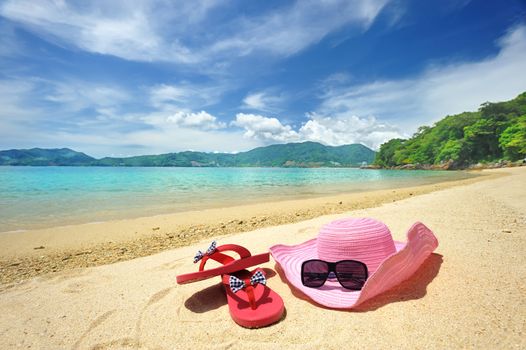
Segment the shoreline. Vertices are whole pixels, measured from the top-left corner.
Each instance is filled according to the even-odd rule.
[[[265,181],[260,185],[258,181],[248,180],[247,186],[235,186],[230,189],[227,183],[220,186],[204,186],[202,190],[194,184],[183,185],[182,193],[169,184],[178,179],[168,175],[167,184],[155,179],[154,185],[145,189],[143,183],[138,187],[134,177],[142,174],[138,173],[132,176],[131,191],[123,190],[123,185],[106,187],[100,182],[101,190],[89,185],[94,181],[102,182],[97,176],[108,176],[107,174],[91,175],[88,180],[63,188],[45,177],[41,188],[35,185],[35,196],[30,193],[18,196],[15,191],[11,192],[6,187],[6,198],[1,201],[4,208],[0,215],[0,233],[28,231],[97,222],[106,222],[201,210],[248,205],[265,202],[269,203],[290,200],[305,200],[320,197],[332,196],[344,193],[367,192],[378,190],[417,186],[457,180],[477,176],[477,172],[457,171],[449,173],[442,171],[435,175],[399,176],[400,171],[385,170],[385,173],[368,176],[361,170],[357,173],[344,173],[337,171],[334,175],[326,174],[333,181],[313,183],[307,180],[311,176],[319,176],[314,173],[300,175],[300,181],[295,185],[283,175],[277,176],[276,181]],[[67,187],[90,188],[94,193],[75,190]],[[11,184],[16,188],[24,184],[15,181]],[[356,176],[358,181],[342,180],[348,176],[350,180]],[[41,181],[32,174],[30,181]],[[226,174],[227,179],[233,174]],[[39,195],[41,191],[48,194]],[[258,168],[265,171],[270,169]],[[248,178],[254,177],[249,174]]]
[[[284,202],[301,201],[336,197],[356,194],[356,195],[382,191],[397,190],[408,188],[417,188],[474,179],[483,175],[481,169],[475,170],[458,170],[458,172],[463,172],[468,175],[462,178],[452,179],[441,179],[434,182],[425,182],[412,186],[398,183],[396,184],[390,183],[387,187],[375,185],[364,190],[360,189],[348,189],[336,194],[331,192],[323,193],[315,193],[317,192],[297,194],[290,199],[288,195],[272,196],[267,197],[262,200],[252,199],[245,200],[241,202],[229,200],[209,204],[198,208],[186,209],[173,209],[166,211],[159,211],[141,215],[135,213],[136,209],[134,211],[128,210],[124,216],[120,217],[121,216],[100,219],[90,218],[83,219],[79,218],[69,220],[63,223],[54,224],[50,223],[44,224],[28,224],[28,226],[0,231],[0,239],[3,234],[12,234],[35,231],[42,231],[87,225],[103,224],[131,220],[178,215],[182,215],[189,213],[231,208],[241,208],[253,205],[273,205],[277,203]],[[2,256],[2,251],[0,246],[0,259]],[[146,212],[151,208],[145,208]]]
[[[338,214],[354,210],[376,207],[411,197],[499,177],[507,175],[503,173],[485,169],[480,176],[459,180],[447,181],[426,185],[362,192],[346,193],[338,195],[260,203],[158,215],[146,217],[71,225],[41,229],[0,233],[0,288],[4,288],[9,283],[22,281],[33,277],[61,271],[94,266],[104,265],[150,255],[166,250],[189,245],[206,238],[212,238],[266,227],[299,222],[329,214]]]

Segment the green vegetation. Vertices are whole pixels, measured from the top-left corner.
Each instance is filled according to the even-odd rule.
[[[0,151],[0,165],[23,165],[40,166],[55,165],[59,166],[68,165],[85,165],[95,161],[95,159],[83,153],[74,151],[68,148],[56,149],[48,149],[34,148],[32,149],[12,150]]]
[[[254,166],[265,167],[342,167],[357,166],[364,162],[369,164],[373,162],[376,153],[365,146],[358,144],[347,145],[335,147],[327,146],[312,142],[273,145],[254,149],[249,151],[235,154],[192,152],[188,151],[184,152],[121,158],[103,158],[98,160],[81,153],[68,149],[60,149],[46,150],[40,149],[0,151],[0,165],[73,165],[96,166],[148,166],[171,167],[193,167],[197,166],[212,167],[250,167]]]
[[[236,166],[254,166],[277,167],[284,166],[288,167],[337,166],[358,166],[363,162],[372,163],[374,160],[375,152],[368,148],[360,144],[347,145],[335,147],[327,146],[314,142],[306,142],[302,143],[298,143],[280,144],[257,148],[247,152],[236,154],[234,158]]]
[[[313,142],[299,143],[279,144],[261,147],[245,152],[235,154],[192,152],[169,153],[161,155],[132,157],[126,158],[104,158],[96,162],[96,165],[111,166],[179,166],[188,167],[192,166],[223,167],[318,167],[359,166],[362,162],[373,163],[375,152],[360,144],[347,145],[335,147],[327,146]]]
[[[456,115],[448,116],[436,123],[431,127],[423,126],[409,139],[393,139],[383,144],[376,156],[375,164],[384,167],[401,166],[409,164],[434,165],[449,163],[454,168],[463,167],[480,162],[492,162],[504,159],[514,161],[524,158],[526,154],[526,91],[514,99],[509,101],[496,103],[483,103],[477,112],[466,112]]]

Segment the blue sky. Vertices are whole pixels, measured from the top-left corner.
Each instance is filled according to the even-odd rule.
[[[98,157],[148,154],[187,150],[237,152],[268,144],[311,140],[330,145],[361,143],[375,149],[382,143],[394,137],[410,137],[420,125],[431,125],[446,115],[477,109],[482,102],[511,99],[526,89],[526,5],[520,1],[467,0],[407,1],[402,0],[284,1],[37,1],[0,1],[0,149],[42,147],[69,147]]]

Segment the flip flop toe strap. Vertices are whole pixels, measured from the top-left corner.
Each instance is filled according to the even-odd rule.
[[[246,292],[249,299],[249,303],[252,310],[254,310],[257,308],[254,291],[254,287],[250,284],[245,288],[245,292]],[[249,284],[250,283],[249,280],[247,280]]]
[[[235,276],[229,276],[229,286],[233,293],[237,293],[239,291],[243,289],[246,293],[248,297],[250,306],[252,310],[255,310],[257,307],[254,290],[256,285],[259,284],[266,285],[266,279],[264,274],[260,271],[257,271],[248,279],[241,280]]]
[[[240,256],[240,259],[246,258],[252,256],[249,250],[241,246],[233,244],[227,244],[216,247],[215,240],[207,250],[205,254],[199,251],[194,258],[194,262],[200,261],[199,271],[203,271],[205,267],[207,261],[210,259],[214,260],[224,265],[232,262],[236,260],[236,259],[228,255],[222,253],[220,252],[232,251],[236,253]]]
[[[235,259],[230,256],[217,252],[216,252],[211,255],[207,255],[202,258],[201,261],[199,268],[199,271],[203,271],[208,260],[211,259],[220,263],[224,265],[229,263],[235,260]]]

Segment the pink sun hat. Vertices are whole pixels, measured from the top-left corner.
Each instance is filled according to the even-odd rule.
[[[346,218],[337,220],[323,226],[320,230],[318,237],[295,246],[277,245],[270,247],[270,253],[280,266],[289,282],[300,291],[318,304],[331,308],[340,309],[349,309],[397,285],[410,277],[422,264],[438,246],[438,241],[430,229],[420,222],[415,223],[409,230],[407,234],[407,243],[394,241],[388,227],[381,222],[371,218]],[[369,276],[362,289],[357,291],[343,288],[336,279],[328,279],[323,286],[316,288],[307,287],[302,284],[301,273],[301,267],[303,262],[311,259],[318,259],[330,262],[336,262],[342,260],[359,260],[367,265]]]

